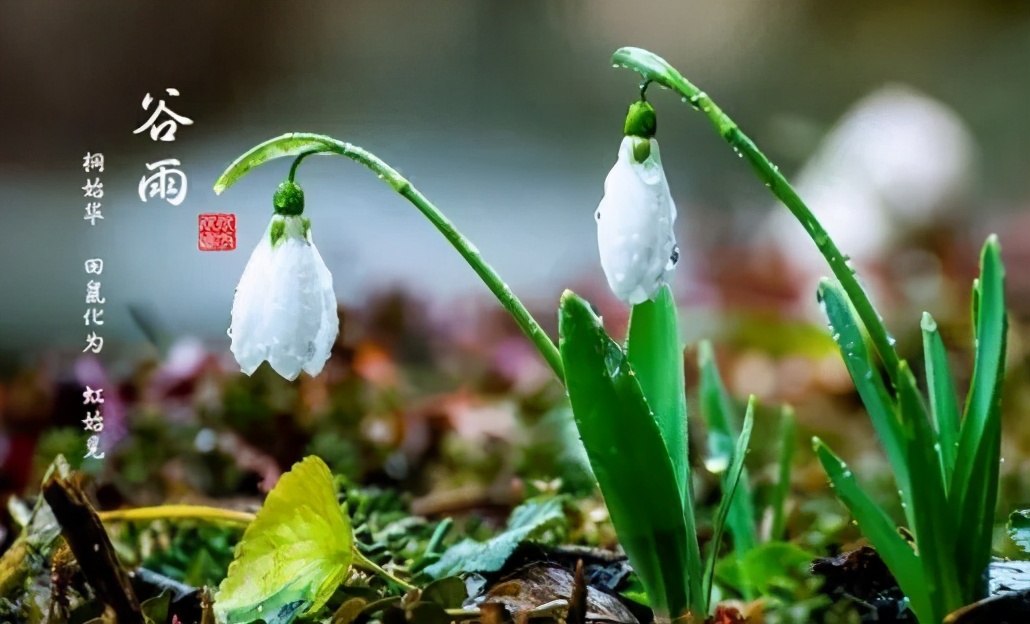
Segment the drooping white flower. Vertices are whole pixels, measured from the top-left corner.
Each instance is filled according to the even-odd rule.
[[[672,227],[677,215],[660,158],[658,143],[655,139],[636,136],[625,136],[620,146],[617,161],[605,180],[605,193],[595,213],[601,264],[610,287],[617,297],[631,305],[652,299],[680,259]],[[639,163],[637,157],[646,155]]]
[[[328,359],[339,330],[337,303],[332,284],[332,277],[311,239],[309,219],[299,216],[299,210],[291,214],[281,214],[277,210],[257,247],[252,254],[237,287],[233,302],[230,332],[231,350],[244,373],[251,375],[263,361],[268,361],[274,370],[288,380],[295,380],[302,370],[313,376],[319,373]]]

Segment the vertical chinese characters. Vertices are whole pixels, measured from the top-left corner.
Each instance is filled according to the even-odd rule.
[[[83,421],[85,430],[92,433],[87,441],[87,451],[83,458],[89,458],[104,459],[105,453],[99,450],[99,434],[103,429],[103,418],[100,412],[99,405],[104,404],[103,392],[102,388],[94,389],[87,385],[83,393],[84,400],[82,404],[96,406],[92,413],[87,411],[86,417]]]
[[[99,276],[103,273],[104,263],[102,258],[90,258],[84,261],[84,270],[89,277],[86,286],[84,322],[89,331],[86,336],[86,344],[82,352],[101,353],[105,340],[96,330],[105,323],[102,318],[105,300],[101,293],[101,282],[91,276]],[[100,434],[103,430],[103,418],[100,407],[103,402],[103,389],[86,386],[83,395],[83,405],[87,406],[86,416],[83,421],[85,431],[90,434],[86,443],[86,452],[83,458],[103,459],[106,454],[100,450]],[[90,226],[95,226],[97,220],[104,219],[101,209],[101,200],[104,195],[104,186],[98,174],[91,180],[88,176],[85,184],[82,189],[87,202],[85,220],[90,221]],[[83,158],[82,164],[87,176],[91,173],[97,174],[104,172],[104,156],[100,153],[87,153]]]
[[[187,195],[188,182],[185,173],[178,168],[181,164],[179,160],[174,158],[167,158],[155,162],[146,164],[146,168],[153,173],[142,176],[138,188],[139,197],[144,203],[156,196],[172,205],[180,205]],[[150,138],[155,141],[172,142],[180,125],[193,125],[193,120],[172,111],[163,99],[158,100],[155,106],[153,97],[148,92],[142,102],[142,108],[151,113],[147,121],[135,130],[132,134],[139,134],[149,130]],[[172,97],[179,97],[179,90],[169,87],[165,92]]]
[[[98,176],[91,182],[87,176],[86,184],[82,188],[85,198],[98,200],[103,197],[103,186]],[[83,166],[88,175],[91,171],[103,172],[104,164],[104,159],[103,154],[97,154],[87,153],[83,160]],[[84,219],[90,221],[90,225],[96,226],[96,220],[104,218],[101,211],[102,202],[96,201],[87,201],[85,209],[85,215]]]

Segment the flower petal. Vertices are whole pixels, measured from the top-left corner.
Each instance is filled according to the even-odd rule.
[[[272,220],[284,222],[284,235],[273,247],[270,241],[271,224],[241,279],[234,302],[232,336],[234,354],[246,374],[251,374],[263,360],[267,360],[274,370],[288,380],[295,380],[303,369],[314,375],[322,369],[338,332],[338,320],[335,297],[329,272],[306,232],[302,217],[276,215]]]
[[[271,222],[249,259],[234,294],[230,328],[228,332],[231,338],[231,350],[244,373],[250,376],[268,356],[267,346],[255,340],[254,336],[259,324],[264,303],[265,283],[271,271],[272,253],[270,238]]]
[[[671,272],[678,258],[673,227],[676,211],[661,162],[657,140],[650,139],[651,155],[642,163],[637,163],[633,157],[633,141],[641,139],[626,136],[620,146],[618,160],[605,180],[605,193],[595,214],[598,228],[598,241],[601,263],[610,287],[617,297],[630,304],[636,304],[652,298]]]

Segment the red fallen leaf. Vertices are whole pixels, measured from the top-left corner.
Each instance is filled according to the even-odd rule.
[[[711,624],[745,624],[746,620],[744,617],[736,608],[722,605],[717,606],[714,614],[711,620]]]

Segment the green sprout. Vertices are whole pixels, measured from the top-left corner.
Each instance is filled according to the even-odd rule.
[[[961,419],[944,347],[932,318],[924,314],[922,324],[929,401],[921,394],[909,365],[901,360],[882,321],[841,251],[777,168],[714,102],[659,56],[638,48],[622,48],[613,55],[613,64],[638,71],[645,79],[677,92],[688,103],[705,114],[732,148],[750,163],[759,178],[796,217],[826,259],[836,279],[823,281],[818,292],[834,337],[895,474],[909,533],[914,537],[914,546],[904,539],[888,514],[861,489],[848,467],[820,440],[814,439],[815,450],[838,494],[897,580],[919,622],[937,624],[951,611],[982,598],[986,589],[983,575],[990,559],[1000,464],[1000,403],[1004,369],[1006,326],[1003,267],[997,237],[988,238],[981,257],[981,273],[973,288],[974,371]],[[874,349],[866,349],[867,336]]]

